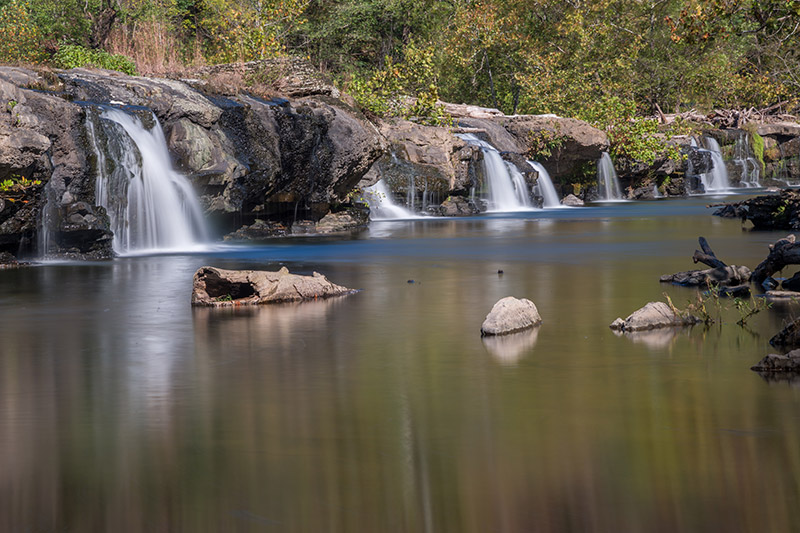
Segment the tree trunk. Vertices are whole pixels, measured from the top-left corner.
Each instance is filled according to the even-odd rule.
[[[770,251],[766,259],[759,264],[753,272],[751,276],[751,281],[760,284],[773,274],[781,270],[789,265],[800,265],[800,243],[796,243],[796,238],[794,234],[790,234],[785,238],[781,239],[770,245]]]

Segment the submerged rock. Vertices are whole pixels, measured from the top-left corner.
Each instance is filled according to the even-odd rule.
[[[199,268],[194,276],[192,298],[191,302],[193,306],[219,307],[245,305],[253,305],[310,300],[348,294],[357,292],[351,289],[333,284],[324,276],[314,271],[313,276],[292,275],[285,266],[277,272],[244,270],[238,271],[219,269],[207,266]]]
[[[758,372],[800,372],[800,350],[793,350],[785,355],[775,354],[768,354],[757,363],[750,369]]]
[[[784,290],[789,291],[793,291],[797,292],[800,291],[800,272],[796,272],[792,277],[783,281],[781,285]]]
[[[527,299],[519,299],[509,296],[498,301],[487,316],[481,327],[481,336],[494,335],[503,335],[524,330],[541,324],[542,319],[534,303]]]
[[[647,330],[659,328],[674,327],[693,325],[701,321],[700,319],[687,313],[680,313],[665,303],[663,302],[649,302],[643,307],[633,313],[625,319],[617,318],[610,326],[611,329],[625,332]]]

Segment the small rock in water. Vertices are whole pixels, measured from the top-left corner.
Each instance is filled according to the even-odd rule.
[[[800,346],[800,319],[796,319],[785,327],[783,329],[770,339],[769,343],[773,346],[779,347],[792,348]]]
[[[409,284],[414,284],[415,282],[415,280],[411,279],[410,279],[406,282]]]
[[[649,302],[643,307],[633,313],[625,319],[617,318],[609,327],[614,330],[625,331],[638,331],[669,327],[692,325],[701,321],[698,318],[688,314],[679,314],[671,307],[663,302]]]
[[[498,301],[487,316],[482,325],[481,330],[482,336],[493,335],[502,335],[512,333],[533,327],[539,325],[542,321],[541,317],[534,303],[527,299],[519,299],[512,297],[507,297]]]
[[[750,369],[759,372],[800,372],[800,350],[794,350],[785,355],[773,354],[767,355]]]
[[[503,275],[504,273],[504,271],[502,270],[498,270],[497,273],[499,275]]]

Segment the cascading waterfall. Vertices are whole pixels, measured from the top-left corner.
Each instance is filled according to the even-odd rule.
[[[740,183],[744,188],[760,187],[760,163],[754,156],[750,147],[750,135],[746,132],[742,132],[737,139],[734,146],[734,163],[740,166],[742,170]]]
[[[600,199],[607,200],[622,200],[622,195],[618,177],[609,154],[604,151],[598,163],[597,171],[599,192],[604,196]]]
[[[543,165],[537,162],[529,160],[528,163],[537,171],[538,175],[537,185],[539,193],[543,199],[543,207],[547,208],[562,207],[557,193],[548,172]]]
[[[373,220],[407,219],[416,217],[413,211],[395,204],[391,192],[386,184],[383,180],[380,180],[372,186],[364,188],[364,193],[369,203],[370,215]]]
[[[713,165],[711,172],[700,174],[699,177],[706,192],[715,193],[727,192],[731,190],[727,169],[721,153],[721,149],[716,140],[707,136],[704,140],[708,148],[706,151],[711,154]]]
[[[532,209],[529,191],[522,176],[515,167],[507,165],[496,148],[471,134],[457,134],[460,138],[469,143],[480,147],[484,155],[483,164],[488,187],[488,195],[489,211],[502,212],[528,210]],[[516,179],[510,168],[518,175]]]
[[[147,129],[139,118],[114,108],[102,108],[98,116],[95,112],[87,112],[87,134],[97,157],[96,202],[107,209],[114,235],[113,249],[120,254],[149,250],[190,250],[208,239],[201,207],[188,179],[173,169],[163,132],[155,116],[151,114],[153,125]]]

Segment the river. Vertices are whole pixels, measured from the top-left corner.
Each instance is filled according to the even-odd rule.
[[[691,256],[703,234],[723,261],[755,267],[781,233],[743,231],[740,221],[712,217],[700,198],[469,218],[379,222],[354,238],[295,238],[257,246],[220,246],[203,253],[119,258],[102,264],[50,263],[0,273],[0,530],[11,532],[153,532],[284,531],[288,532],[787,531],[797,527],[796,503],[800,500],[800,388],[787,382],[768,382],[748,368],[771,350],[767,342],[800,307],[785,304],[758,314],[742,329],[735,309],[721,310],[721,320],[710,327],[629,337],[615,335],[607,325],[667,293],[682,307],[696,291],[658,283],[659,275],[693,268]],[[203,264],[227,268],[277,269],[285,264],[294,273],[322,272],[335,283],[361,290],[356,295],[324,301],[249,309],[192,309],[189,304],[193,272]],[[507,338],[481,339],[479,326],[494,303],[508,294],[534,300],[545,322],[536,330]]]

